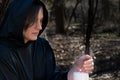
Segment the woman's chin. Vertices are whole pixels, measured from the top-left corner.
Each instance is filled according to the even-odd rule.
[[[33,41],[37,40],[37,37],[33,38],[31,40]]]

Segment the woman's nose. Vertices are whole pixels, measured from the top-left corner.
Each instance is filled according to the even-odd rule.
[[[42,26],[39,22],[36,26],[36,29],[41,30],[42,30]]]

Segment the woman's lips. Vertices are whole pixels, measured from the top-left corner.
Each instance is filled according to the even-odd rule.
[[[37,36],[39,33],[37,32],[33,32],[32,34]]]

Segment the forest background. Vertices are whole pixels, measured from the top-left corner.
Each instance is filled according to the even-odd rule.
[[[48,10],[49,16],[49,21],[47,27],[44,32],[41,36],[46,38],[50,43],[54,51],[55,56],[57,65],[64,71],[67,71],[78,57],[85,54],[89,54],[89,55],[93,56],[95,64],[95,68],[93,72],[90,75],[91,80],[119,80],[120,78],[120,66],[119,68],[120,62],[120,57],[119,59],[120,53],[120,0],[42,0],[46,5]],[[12,0],[0,0],[0,23],[4,17],[4,13],[5,13],[8,6],[11,1]]]

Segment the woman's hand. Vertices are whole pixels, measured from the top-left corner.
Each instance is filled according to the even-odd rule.
[[[91,73],[94,67],[93,58],[91,56],[87,55],[83,55],[83,56],[76,60],[75,65],[74,63],[73,68],[76,68],[74,69],[80,72],[82,72]]]
[[[73,72],[80,72],[91,73],[92,72],[94,68],[94,64],[93,59],[91,56],[87,55],[84,55],[82,56],[75,61],[75,63],[71,69],[68,73],[68,80],[73,80]]]

